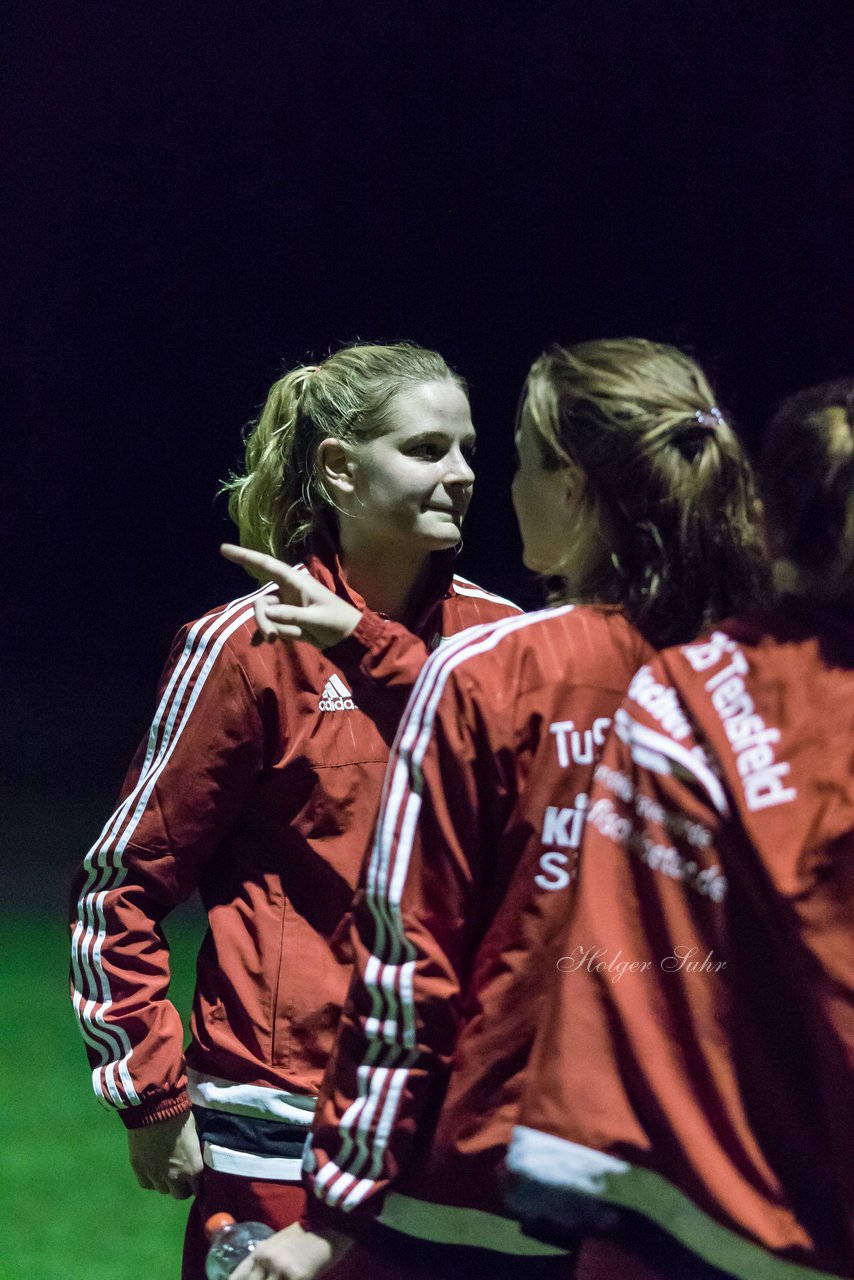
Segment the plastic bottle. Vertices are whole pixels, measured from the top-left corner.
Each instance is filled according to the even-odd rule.
[[[251,1253],[259,1242],[273,1235],[274,1231],[267,1225],[253,1221],[237,1223],[230,1214],[222,1212],[210,1216],[205,1223],[205,1232],[211,1244],[206,1259],[206,1280],[226,1280],[241,1261]]]

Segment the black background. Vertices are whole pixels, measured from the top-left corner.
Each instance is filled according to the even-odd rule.
[[[96,834],[150,713],[156,676],[178,625],[245,589],[248,581],[215,554],[230,526],[216,485],[240,458],[240,433],[283,368],[347,339],[412,339],[437,348],[469,379],[479,440],[479,489],[467,528],[462,571],[530,605],[538,594],[523,572],[508,497],[512,411],[529,362],[547,342],[630,333],[684,345],[703,361],[752,444],[773,402],[798,386],[854,370],[854,156],[854,9],[849,0],[673,0],[600,0],[595,4],[261,2],[128,4],[32,0],[8,25],[6,218],[8,394],[5,401],[8,637],[3,679],[7,797],[2,803],[21,891],[63,895],[66,869]]]

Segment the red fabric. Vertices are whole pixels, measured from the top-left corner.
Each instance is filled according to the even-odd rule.
[[[635,1250],[616,1241],[591,1238],[582,1243],[574,1269],[571,1265],[567,1272],[567,1280],[693,1280],[690,1273],[683,1270],[678,1272],[644,1258]]]
[[[616,610],[567,606],[497,623],[455,640],[432,657],[416,685],[390,761],[374,846],[352,913],[356,971],[317,1108],[312,1141],[316,1195],[307,1206],[310,1221],[323,1222],[346,1202],[340,1225],[377,1214],[388,1186],[402,1192],[387,1223],[415,1237],[420,1229],[407,1206],[413,1199],[441,1206],[503,1214],[500,1171],[515,1115],[551,959],[550,940],[572,900],[576,858],[593,771],[613,714],[634,672],[651,649]],[[471,1215],[473,1241],[482,1220]]]
[[[531,1061],[530,1081],[510,1159],[516,1209],[537,1219],[546,1211],[563,1227],[577,1227],[578,1196],[613,1155],[606,1187],[665,1225],[676,1194],[731,1232],[735,1242],[830,1274],[854,1275],[854,771],[854,630],[794,634],[774,623],[762,628],[739,624],[662,654],[633,680],[597,773],[582,851],[576,904],[561,941],[562,970],[555,974]],[[751,1264],[705,1233],[699,1214],[694,1227],[697,1251],[748,1277]],[[550,1151],[548,1176],[541,1179],[543,1147]]]
[[[187,1107],[183,1028],[168,996],[169,956],[159,922],[198,888],[209,915],[210,932],[200,954],[191,1043],[185,1062],[204,1078],[313,1096],[319,1085],[349,981],[349,957],[339,940],[375,817],[388,756],[406,693],[434,642],[468,627],[519,612],[512,605],[454,578],[440,556],[426,594],[417,638],[393,623],[365,620],[346,648],[347,668],[305,643],[253,645],[253,602],[267,587],[213,611],[180,632],[161,680],[158,711],[127,776],[117,809],[79,871],[74,883],[72,985],[98,1097],[133,1128]],[[335,556],[311,556],[308,569],[318,580],[363,605],[348,589]]]
[[[655,1232],[645,1233],[642,1224],[634,1231],[639,1239],[633,1241],[590,1236],[581,1241],[574,1267],[568,1269],[565,1280],[730,1280],[728,1274],[707,1266],[695,1255],[689,1253],[663,1234]]]

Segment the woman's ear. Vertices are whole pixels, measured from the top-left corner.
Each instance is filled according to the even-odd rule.
[[[354,493],[354,459],[352,454],[342,442],[332,437],[328,437],[319,444],[316,456],[317,477],[328,491],[334,491],[341,495]]]
[[[581,503],[586,497],[586,487],[583,475],[579,469],[573,466],[562,468],[559,473],[566,503],[570,506]]]

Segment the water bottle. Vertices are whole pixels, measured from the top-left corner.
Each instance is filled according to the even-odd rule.
[[[204,1229],[210,1244],[206,1260],[206,1280],[226,1280],[242,1260],[252,1253],[258,1243],[274,1234],[273,1229],[264,1224],[252,1221],[237,1223],[229,1213],[219,1212],[208,1218]]]

